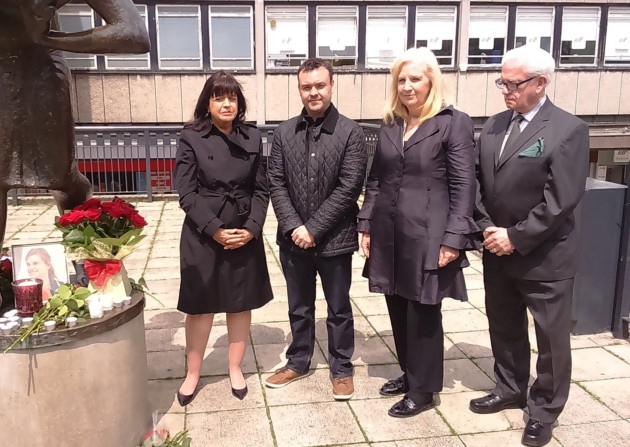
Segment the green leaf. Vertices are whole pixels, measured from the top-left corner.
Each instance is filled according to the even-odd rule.
[[[66,300],[70,298],[72,294],[72,287],[69,285],[62,285],[57,289],[56,296],[63,300]]]
[[[62,316],[66,315],[69,309],[67,305],[62,305],[59,309],[57,313],[57,315],[62,317]]]
[[[68,308],[75,312],[79,310],[79,305],[77,301],[77,300],[71,298],[67,300],[66,304]]]
[[[79,230],[75,228],[68,232],[64,237],[64,241],[71,243],[80,243],[84,241],[84,237],[83,233]]]
[[[57,296],[55,296],[48,300],[48,302],[49,306],[54,309],[59,308],[62,304],[62,300]]]

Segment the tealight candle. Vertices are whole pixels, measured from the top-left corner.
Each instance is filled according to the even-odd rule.
[[[3,315],[4,318],[8,318],[19,315],[18,314],[18,310],[17,309],[13,309],[13,310],[8,311],[3,314]]]
[[[33,320],[33,318],[31,317],[26,317],[22,319],[22,326],[30,326],[32,324]]]
[[[19,325],[21,321],[21,318],[18,316],[12,316],[7,319],[9,324],[10,323],[14,322],[17,323]]]
[[[131,300],[132,300],[131,296],[127,296],[123,298],[123,304],[124,306],[128,306],[131,305]]]
[[[68,317],[66,320],[66,326],[70,328],[76,326],[77,322],[77,317]]]
[[[46,332],[50,332],[54,330],[56,325],[56,322],[53,320],[48,320],[44,322],[44,328]]]
[[[117,296],[113,298],[113,306],[115,309],[119,309],[122,308],[123,302],[123,298],[119,296]]]
[[[6,317],[0,317],[0,324],[4,324],[8,322],[8,318]]]
[[[102,294],[100,298],[100,302],[104,311],[111,311],[113,308],[113,299],[112,295],[108,294]]]
[[[7,323],[4,323],[0,324],[0,333],[2,333],[4,335],[9,335],[11,334],[11,330],[9,324]]]

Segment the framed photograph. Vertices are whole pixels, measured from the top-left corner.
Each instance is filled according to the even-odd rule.
[[[36,244],[12,245],[13,265],[13,276],[14,280],[29,278],[40,278],[43,282],[43,299],[48,300],[56,291],[59,286],[68,282],[68,270],[64,247],[61,243],[40,243]]]

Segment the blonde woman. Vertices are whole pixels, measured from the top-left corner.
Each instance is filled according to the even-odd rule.
[[[367,259],[363,274],[369,279],[370,291],[385,294],[398,358],[403,374],[381,386],[380,393],[387,396],[404,395],[403,399],[392,406],[388,413],[391,417],[409,417],[434,407],[433,393],[441,391],[443,379],[443,337],[441,302],[447,296],[464,302],[467,297],[462,268],[469,265],[463,250],[476,248],[475,233],[479,231],[472,218],[475,194],[474,148],[473,123],[469,116],[447,105],[442,75],[434,54],[425,47],[407,50],[391,67],[392,78],[377,148],[368,181],[364,203],[359,215],[359,230],[362,234],[361,247]]]

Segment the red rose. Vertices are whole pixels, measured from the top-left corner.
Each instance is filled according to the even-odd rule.
[[[82,204],[74,208],[74,210],[81,210],[83,211],[93,209],[99,209],[101,205],[100,199],[92,198],[86,201]]]
[[[74,210],[64,214],[59,218],[58,223],[63,226],[73,225],[81,223],[84,217],[84,212],[79,210]]]
[[[129,218],[130,220],[133,215],[138,214],[138,211],[130,204],[122,199],[121,199],[117,197],[115,199],[114,197],[114,202],[119,205],[123,210],[124,208],[124,217]]]
[[[137,228],[141,228],[147,225],[147,223],[143,217],[136,213],[130,219],[133,226]]]
[[[126,209],[120,204],[116,202],[101,202],[101,209],[108,214],[113,218],[126,217]]]
[[[11,260],[7,258],[3,258],[0,262],[0,271],[9,273],[12,272],[12,264]]]
[[[85,211],[84,212],[84,217],[93,222],[98,221],[103,211],[99,208],[92,208],[94,209],[89,209]]]

